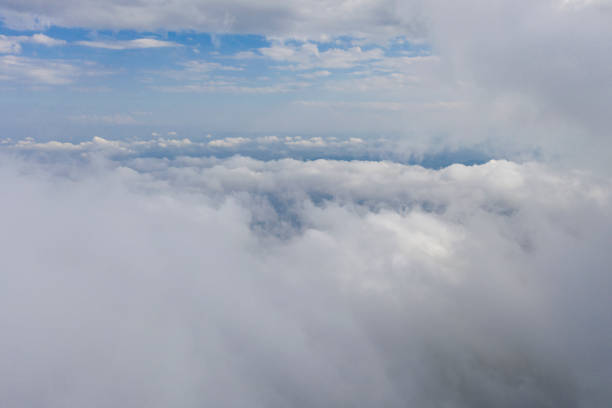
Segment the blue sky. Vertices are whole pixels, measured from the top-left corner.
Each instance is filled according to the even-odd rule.
[[[170,132],[194,139],[211,134],[215,137],[285,136],[359,138],[370,140],[395,139],[393,151],[402,150],[406,154],[480,149],[485,156],[559,161],[573,165],[607,167],[602,152],[609,148],[607,107],[612,89],[608,67],[612,62],[611,54],[602,52],[602,45],[612,38],[607,0],[541,0],[530,6],[499,0],[482,4],[476,0],[463,8],[445,0],[427,1],[365,0],[361,1],[303,0],[288,3],[268,2],[174,0],[170,2],[106,1],[61,1],[7,0],[0,5],[0,117],[4,138],[70,141],[86,141],[97,135],[108,139],[132,137],[145,138]]]
[[[317,134],[326,133],[337,134],[358,133],[363,136],[371,131],[333,124],[300,127],[316,117],[318,111],[331,105],[343,115],[348,111],[368,109],[372,105],[376,111],[396,113],[404,103],[427,103],[411,95],[401,95],[393,91],[394,86],[409,86],[417,80],[397,65],[411,58],[417,64],[430,64],[438,62],[425,42],[412,42],[400,36],[380,43],[342,35],[330,41],[280,39],[253,34],[214,34],[191,31],[155,33],[151,32],[92,30],[51,26],[43,31],[10,29],[2,25],[0,33],[4,46],[1,80],[4,130],[12,130],[16,138],[34,135],[39,138],[88,138],[82,134],[84,126],[107,135],[109,126],[118,136],[127,132],[180,131],[191,136],[211,132],[240,132],[244,133],[275,132]],[[387,88],[382,92],[376,90],[376,80]],[[354,83],[362,79],[363,89],[355,89]]]

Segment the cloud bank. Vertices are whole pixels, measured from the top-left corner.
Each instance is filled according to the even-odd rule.
[[[183,406],[281,407],[294,406],[605,407],[611,397],[608,385],[612,376],[609,253],[612,227],[611,184],[583,173],[554,171],[540,164],[494,161],[478,166],[454,165],[437,171],[389,162],[298,161],[290,159],[265,162],[247,158],[129,158],[114,162],[99,151],[60,161],[44,154],[26,160],[4,155],[0,175],[5,194],[0,206],[1,237],[0,340],[0,404],[4,406]]]

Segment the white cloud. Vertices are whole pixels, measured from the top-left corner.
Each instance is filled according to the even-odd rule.
[[[299,76],[304,78],[311,79],[322,78],[327,77],[331,75],[331,72],[326,70],[319,70],[311,72],[298,74],[300,75]]]
[[[325,141],[322,137],[313,137],[306,139],[299,137],[286,137],[285,142],[287,145],[307,147],[321,147],[326,146],[327,143]]]
[[[346,49],[337,48],[333,48],[323,51],[319,51],[318,44],[308,42],[300,45],[275,44],[269,47],[258,48],[258,51],[264,56],[278,62],[289,63],[292,69],[305,70],[318,68],[337,69],[343,69],[352,68],[364,63],[375,61],[383,58],[384,52],[380,49],[376,48],[368,50],[363,50],[359,47],[354,47]]]
[[[357,78],[343,79],[328,83],[327,87],[332,90],[342,92],[359,92],[363,93],[389,91],[393,94],[397,95],[400,91],[405,94],[406,88],[413,87],[420,82],[419,77],[402,73],[392,73],[390,74],[378,74],[362,76]]]
[[[33,149],[45,151],[46,150],[62,150],[73,151],[80,150],[84,149],[86,145],[90,144],[87,142],[77,144],[66,142],[53,141],[45,142],[35,142],[30,139],[26,139],[16,143],[15,147],[22,149]]]
[[[216,62],[197,60],[191,60],[178,63],[180,69],[173,69],[158,71],[157,73],[175,80],[185,82],[198,83],[210,80],[213,76],[217,81],[226,80],[230,80],[219,75],[219,72],[233,72],[244,71],[244,67],[227,65]]]
[[[180,64],[188,71],[193,72],[198,72],[225,71],[242,71],[245,69],[241,67],[229,66],[214,62],[192,60]]]
[[[0,78],[4,78],[11,81],[23,81],[41,84],[58,85],[67,84],[72,82],[84,72],[78,67],[65,61],[40,59],[9,55],[4,56],[0,56]]]
[[[1,234],[3,284],[0,288],[0,322],[6,329],[0,337],[0,397],[3,405],[60,405],[67,400],[82,406],[95,399],[113,407],[125,402],[153,406],[421,406],[605,406],[612,397],[607,380],[612,373],[608,334],[611,287],[608,244],[612,227],[612,186],[582,173],[562,172],[540,165],[498,161],[471,167],[457,165],[438,171],[393,163],[285,160],[265,162],[239,157],[225,159],[184,157],[175,159],[133,159],[114,163],[94,157],[90,163],[0,160],[0,178],[5,194],[0,203],[0,222],[11,234]]]
[[[254,59],[261,58],[261,55],[257,54],[253,51],[241,51],[226,58],[239,59]]]
[[[17,54],[22,51],[21,44],[24,43],[33,43],[48,46],[57,46],[66,44],[66,41],[52,38],[40,33],[38,33],[31,36],[8,36],[0,34],[0,53]]]
[[[242,137],[226,137],[228,138],[218,139],[212,140],[208,142],[208,145],[214,147],[234,147],[240,144],[246,143],[250,140]]]
[[[74,44],[76,44],[88,47],[99,48],[114,50],[143,49],[154,48],[177,47],[181,46],[180,44],[173,42],[165,41],[149,38],[139,38],[139,39],[120,41],[116,40],[110,41],[79,41]]]
[[[20,140],[9,146],[15,149],[25,151],[46,152],[48,151],[63,152],[72,152],[76,151],[83,152],[100,153],[101,150],[108,152],[112,151],[119,152],[127,152],[129,149],[128,144],[123,142],[110,140],[97,136],[94,136],[91,140],[77,143],[54,141],[42,142],[38,142],[29,137],[23,140]]]
[[[270,136],[264,136],[257,138],[257,141],[261,143],[276,143],[280,142],[280,138],[278,136],[272,135],[268,135]]]
[[[49,46],[56,46],[65,45],[67,41],[53,38],[41,33],[36,33],[38,34],[33,34],[28,41],[35,43],[44,45]]]

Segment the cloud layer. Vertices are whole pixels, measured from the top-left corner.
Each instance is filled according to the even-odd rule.
[[[7,0],[0,7],[5,24],[19,28],[43,27],[47,25],[72,26],[113,29],[133,29],[145,31],[164,29],[175,30],[189,29],[206,32],[258,33],[270,35],[280,35],[318,37],[341,35],[369,36],[374,35],[385,37],[404,35],[408,32],[420,33],[419,22],[415,17],[416,5],[392,0],[339,1],[321,0],[303,0],[287,3],[267,0],[254,3],[242,0],[228,1],[217,0],[202,2],[191,0],[175,0],[161,3],[156,1],[48,1],[43,4],[34,0]]]
[[[0,222],[7,233],[2,235],[0,303],[2,377],[0,395],[2,405],[191,406],[275,407],[296,406],[417,406],[426,407],[605,406],[610,399],[611,359],[609,249],[612,228],[611,185],[581,173],[559,173],[541,165],[494,161],[474,167],[455,165],[438,171],[386,162],[296,161],[292,159],[264,162],[246,158],[137,158],[113,162],[98,153],[75,161],[3,159],[0,178],[6,194],[0,205]]]
[[[120,0],[4,0],[0,6],[0,84],[2,91],[0,150],[0,350],[0,407],[59,407],[378,407],[607,407],[612,399],[612,273],[612,183],[609,176],[611,75],[612,5],[608,0],[467,1],[331,0],[270,1]]]

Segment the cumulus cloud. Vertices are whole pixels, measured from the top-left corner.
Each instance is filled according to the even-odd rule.
[[[264,162],[241,157],[226,159],[184,157],[173,159],[136,158],[110,163],[93,156],[89,162],[3,158],[0,173],[5,197],[0,203],[0,221],[9,233],[0,236],[2,281],[0,288],[1,358],[0,402],[4,405],[86,405],[92,401],[103,407],[130,404],[154,406],[397,406],[448,407],[523,406],[606,406],[610,398],[610,278],[611,184],[581,173],[559,172],[541,165],[495,161],[472,167],[456,165],[438,171],[388,162],[295,161],[287,160]]]

